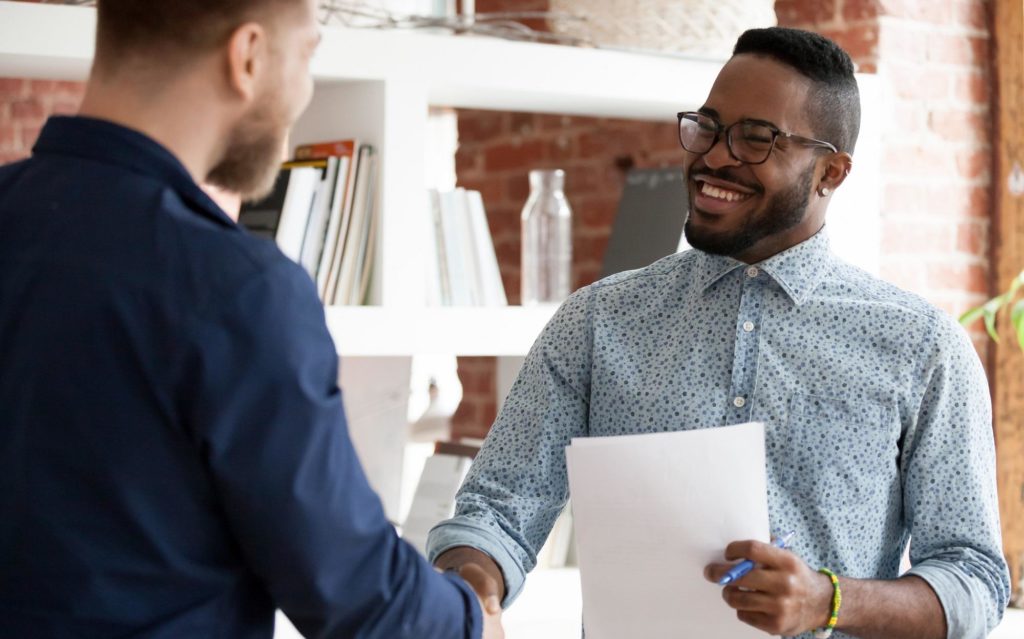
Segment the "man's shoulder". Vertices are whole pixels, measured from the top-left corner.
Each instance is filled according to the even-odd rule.
[[[851,264],[837,260],[836,265],[827,281],[830,286],[826,294],[842,297],[849,302],[860,302],[874,305],[886,316],[927,326],[932,330],[947,336],[952,332],[959,333],[963,332],[953,317],[918,294],[911,292]]]
[[[679,278],[688,279],[695,271],[698,253],[692,249],[667,256],[643,268],[625,271],[608,276],[591,284],[588,288],[595,293],[631,293],[641,290],[656,291],[666,280]]]

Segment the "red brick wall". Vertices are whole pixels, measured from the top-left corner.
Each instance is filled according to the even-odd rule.
[[[850,53],[862,73],[878,73],[887,97],[882,165],[883,209],[882,276],[955,314],[985,299],[989,286],[989,220],[991,215],[990,74],[990,0],[885,0],[776,0],[778,24],[814,30],[834,39]],[[574,281],[580,287],[597,277],[620,190],[624,166],[680,163],[674,129],[646,123],[461,110],[457,164],[459,183],[483,192],[510,302],[518,301],[519,253],[518,213],[527,196],[526,173],[530,168],[555,167],[567,169],[567,195],[574,212]],[[484,437],[495,414],[493,358],[459,358],[460,376],[464,384],[464,399],[453,423],[454,436]],[[477,2],[478,11],[493,11],[514,2]],[[982,332],[974,330],[975,342],[984,359],[989,345]]]
[[[84,85],[79,83],[0,78],[0,165],[28,156],[42,126],[49,115],[75,113],[84,93]]]

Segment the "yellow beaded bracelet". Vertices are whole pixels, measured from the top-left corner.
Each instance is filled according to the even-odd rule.
[[[833,587],[833,596],[831,606],[831,613],[827,625],[823,628],[815,630],[814,635],[816,639],[828,639],[831,635],[837,623],[842,600],[840,587],[837,575],[827,568],[822,567],[817,571],[829,577]]]

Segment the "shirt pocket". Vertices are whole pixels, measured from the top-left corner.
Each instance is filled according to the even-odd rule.
[[[796,500],[832,507],[870,506],[880,498],[886,499],[897,475],[898,435],[889,428],[889,409],[883,404],[867,400],[855,400],[794,393],[790,401],[788,419],[778,444],[780,455],[776,462],[776,471],[783,485]]]

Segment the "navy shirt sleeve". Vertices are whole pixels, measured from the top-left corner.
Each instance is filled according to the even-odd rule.
[[[306,637],[413,638],[477,639],[482,633],[481,613],[474,594],[462,580],[437,573],[413,548],[398,538],[365,478],[348,435],[337,378],[337,357],[312,283],[296,265],[282,260],[248,280],[214,308],[197,311],[192,351],[183,370],[182,397],[186,420],[201,451],[223,505],[226,522],[248,563],[280,607]]]

